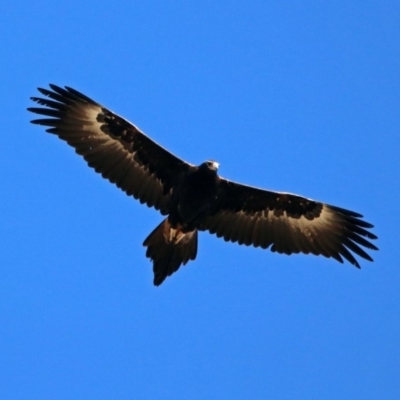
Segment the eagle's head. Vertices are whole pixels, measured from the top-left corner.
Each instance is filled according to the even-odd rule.
[[[200,165],[200,168],[205,168],[212,171],[217,172],[220,164],[217,162],[212,160],[208,160],[206,161]]]

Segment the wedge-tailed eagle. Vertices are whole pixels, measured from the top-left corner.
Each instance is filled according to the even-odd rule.
[[[356,267],[361,267],[352,253],[372,262],[371,257],[362,248],[377,250],[376,246],[369,241],[378,238],[368,230],[374,226],[361,219],[361,214],[292,194],[265,190],[240,184],[220,177],[217,173],[219,164],[214,161],[207,161],[198,166],[183,161],[153,141],[134,125],[83,94],[69,87],[62,88],[51,84],[51,90],[39,88],[39,92],[46,97],[31,97],[40,107],[32,107],[27,110],[45,117],[31,122],[48,127],[47,132],[54,134],[74,148],[77,154],[81,155],[92,168],[129,195],[167,216],[142,243],[147,247],[146,256],[153,261],[154,282],[157,286],[189,261],[196,259],[198,231],[207,231],[227,241],[271,250],[282,254],[304,253],[331,257],[342,263],[344,258]]]

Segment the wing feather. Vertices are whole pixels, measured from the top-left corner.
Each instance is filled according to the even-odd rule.
[[[261,244],[261,248],[266,249],[270,247],[272,245],[273,241],[272,237],[272,233],[268,226],[267,221],[266,215],[268,215],[268,211],[262,211],[260,214],[258,221],[260,226],[260,228],[258,231],[260,236],[259,236],[258,240]]]
[[[169,212],[169,202],[171,189],[179,180],[180,174],[185,173],[191,165],[175,156],[150,139],[134,125],[81,93],[69,87],[62,88],[51,84],[49,89],[37,89],[46,98],[34,97],[30,98],[43,107],[36,107],[28,108],[29,111],[46,117],[33,120],[34,124],[42,125],[48,127],[47,132],[55,134],[74,148],[77,154],[81,155],[92,168],[129,195],[133,196],[149,206],[160,210],[164,215]]]
[[[322,255],[329,258],[331,257],[342,263],[344,258],[358,268],[360,266],[352,253],[372,262],[371,256],[361,247],[372,250],[378,250],[368,239],[376,239],[376,236],[369,231],[373,226],[361,219],[361,215],[352,211],[322,203],[292,194],[268,191],[235,183],[221,178],[217,200],[211,213],[202,223],[201,229],[206,230],[228,241],[265,248],[271,247],[271,251],[290,255],[301,252],[307,254]]]

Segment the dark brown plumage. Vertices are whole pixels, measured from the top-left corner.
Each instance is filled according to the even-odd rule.
[[[129,195],[169,216],[145,239],[146,256],[153,261],[154,284],[159,285],[182,265],[196,258],[198,231],[208,231],[228,241],[259,247],[286,254],[300,253],[320,255],[333,258],[342,263],[344,258],[356,267],[360,267],[352,252],[369,261],[373,260],[362,248],[378,250],[368,239],[377,239],[369,230],[373,226],[362,220],[360,214],[288,193],[273,192],[243,185],[222,178],[217,175],[218,163],[209,160],[197,167],[183,161],[167,151],[148,137],[132,124],[86,96],[69,87],[61,88],[50,84],[51,90],[38,88],[44,98],[32,97],[41,107],[32,107],[27,110],[46,117],[31,121],[35,124],[48,126],[47,132],[55,134],[74,148],[76,152],[84,158],[90,166]]]

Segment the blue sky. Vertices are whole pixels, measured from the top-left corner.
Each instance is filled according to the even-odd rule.
[[[1,239],[0,320],[0,399],[400,399],[400,247],[397,242],[399,221],[400,119],[400,3],[393,1],[284,2],[280,1],[191,2],[175,1],[39,1],[32,3],[5,0],[1,5],[2,151]],[[362,270],[321,257],[299,255],[290,257],[227,243],[205,233],[201,234],[197,261],[189,263],[159,288],[153,287],[150,261],[144,257],[143,239],[162,219],[156,211],[147,209],[93,172],[66,144],[29,123],[29,97],[37,94],[36,87],[52,83],[72,86],[138,125],[152,138],[185,160],[197,164],[209,158],[221,162],[220,174],[229,179],[274,190],[289,191],[362,213],[375,226],[380,252],[373,252],[374,262],[361,261]]]

